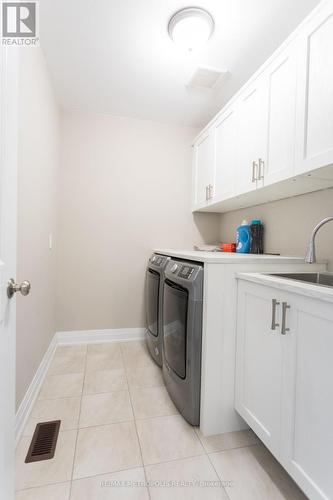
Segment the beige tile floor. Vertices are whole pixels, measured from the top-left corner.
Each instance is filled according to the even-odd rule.
[[[294,500],[301,500],[306,498],[272,456],[251,431],[244,431],[205,438],[200,431],[187,424],[175,408],[164,386],[161,371],[151,359],[143,341],[58,347],[18,447],[16,455],[16,500],[163,500]],[[36,423],[61,418],[61,427],[55,457],[50,460],[25,465],[24,461]]]

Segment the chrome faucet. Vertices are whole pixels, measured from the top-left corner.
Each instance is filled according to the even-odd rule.
[[[314,229],[312,233],[307,252],[305,259],[306,263],[315,263],[316,261],[315,239],[317,233],[319,229],[329,221],[333,221],[333,217],[327,217],[317,224]]]

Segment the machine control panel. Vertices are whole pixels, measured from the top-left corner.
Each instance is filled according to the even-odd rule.
[[[179,277],[185,279],[190,279],[192,275],[195,270],[195,268],[189,265],[182,265],[182,266],[178,274]]]
[[[164,256],[157,255],[153,255],[150,259],[150,262],[156,266],[163,266],[167,258]]]

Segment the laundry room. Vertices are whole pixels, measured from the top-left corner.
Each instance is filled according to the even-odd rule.
[[[1,0],[0,167],[0,500],[333,500],[333,403],[333,372],[330,354],[333,349],[333,55],[333,0],[202,0],[194,3],[183,0],[33,0],[16,2]]]

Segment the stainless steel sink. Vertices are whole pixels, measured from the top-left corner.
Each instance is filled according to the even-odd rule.
[[[333,288],[333,273],[323,272],[325,273],[286,273],[280,274],[274,273],[269,276],[274,276],[291,280],[299,281],[317,285],[329,287]]]

